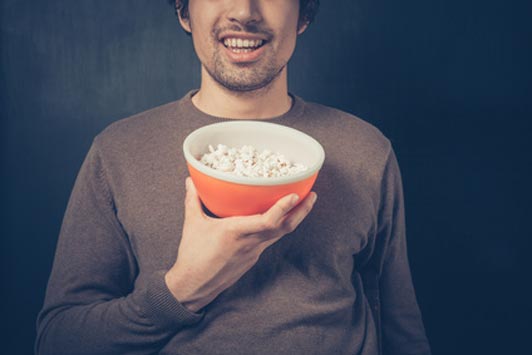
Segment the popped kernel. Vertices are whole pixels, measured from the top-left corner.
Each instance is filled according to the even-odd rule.
[[[207,166],[220,171],[244,177],[283,177],[293,175],[307,170],[309,168],[304,165],[297,163],[292,163],[281,154],[270,151],[266,149],[260,152],[254,147],[249,145],[245,145],[239,148],[229,147],[219,143],[215,149],[212,145],[208,146],[209,152],[205,154],[200,158],[200,162]]]

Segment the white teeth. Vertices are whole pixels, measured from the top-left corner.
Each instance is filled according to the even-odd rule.
[[[263,40],[252,40],[236,38],[225,38],[223,42],[226,47],[241,48],[255,48],[260,46],[263,44]]]

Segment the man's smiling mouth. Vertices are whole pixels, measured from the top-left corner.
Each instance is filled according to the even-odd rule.
[[[228,37],[223,39],[222,43],[223,43],[225,47],[235,53],[248,53],[253,51],[259,48],[265,44],[265,41],[261,39],[246,39],[234,37]]]

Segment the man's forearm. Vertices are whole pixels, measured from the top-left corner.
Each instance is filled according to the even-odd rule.
[[[201,316],[190,312],[177,302],[167,288],[164,282],[164,272],[160,271],[154,274],[148,285],[148,289],[136,290],[128,296],[109,300],[94,301],[88,304],[71,305],[67,304],[59,305],[42,314],[42,318],[39,322],[38,336],[36,344],[36,354],[150,354],[158,352],[166,343],[169,338],[179,331],[180,327],[193,324],[201,320]]]

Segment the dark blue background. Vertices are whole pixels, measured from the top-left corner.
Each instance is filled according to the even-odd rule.
[[[290,90],[308,100],[316,101],[352,112],[379,127],[393,141],[403,173],[406,200],[409,249],[414,281],[434,354],[520,354],[528,343],[531,292],[524,286],[530,283],[530,188],[532,108],[531,51],[532,44],[531,7],[528,1],[325,0],[316,21],[301,38],[289,68]],[[64,0],[1,0],[1,71],[0,92],[2,180],[1,246],[2,288],[2,348],[6,354],[32,353],[36,315],[41,306],[64,210],[76,175],[93,137],[111,122],[180,97],[199,84],[199,66],[189,38],[181,31],[172,9],[165,0],[68,1]]]

